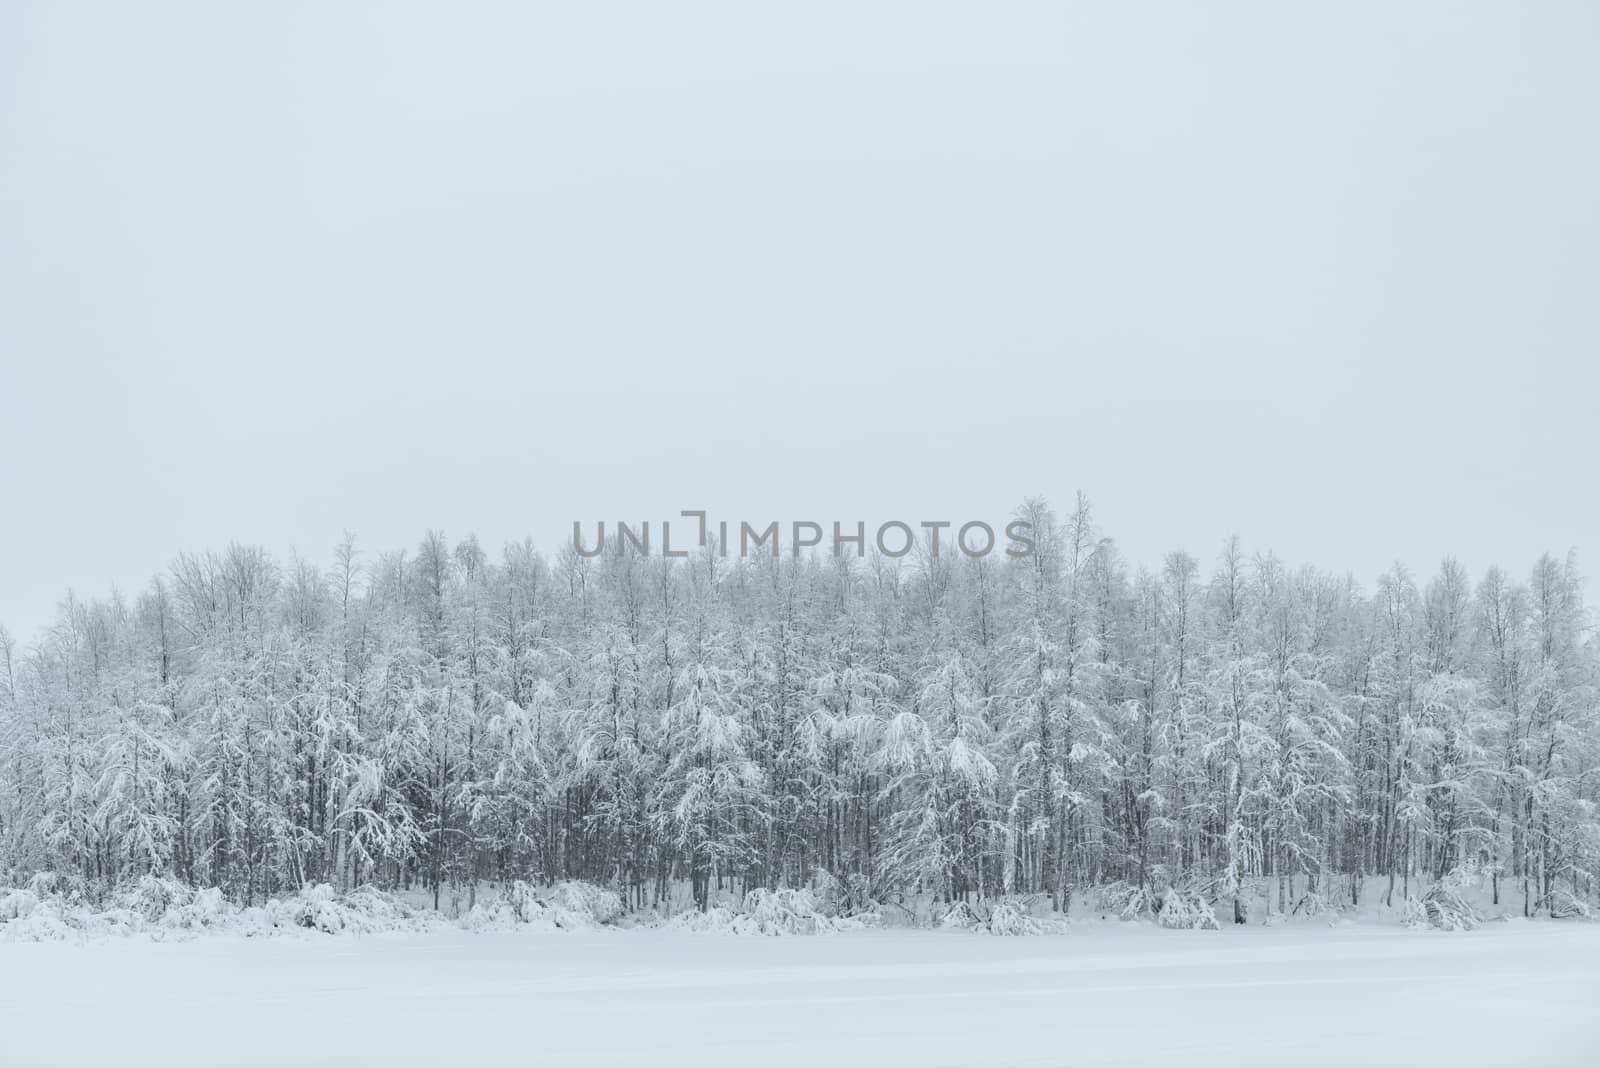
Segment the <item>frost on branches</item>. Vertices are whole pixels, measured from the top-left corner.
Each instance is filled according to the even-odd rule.
[[[1594,907],[1600,850],[1597,646],[1575,561],[1544,557],[1519,577],[1495,568],[1474,580],[1451,561],[1424,579],[1396,567],[1371,588],[1229,542],[1206,563],[1178,551],[1143,567],[1125,561],[1080,499],[1063,521],[1037,500],[1018,510],[1038,534],[1033,557],[723,558],[713,544],[687,560],[541,555],[522,542],[492,558],[477,542],[429,534],[410,551],[365,555],[347,541],[325,569],[244,546],[180,558],[134,599],[66,600],[54,627],[26,648],[0,634],[0,886],[3,923],[203,928],[228,908],[311,929],[419,922],[402,908],[492,924],[611,922],[618,914],[699,915],[686,924],[786,931],[858,919],[1024,931],[1078,905],[1139,919],[1177,928],[1255,922],[1381,905],[1433,926],[1461,925],[1482,912],[1581,917]],[[1449,880],[1474,871],[1469,901]]]

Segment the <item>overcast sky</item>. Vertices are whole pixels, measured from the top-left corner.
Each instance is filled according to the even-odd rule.
[[[1600,211],[1600,5],[1590,3],[765,5],[32,3],[0,1],[0,619],[31,640],[64,593],[136,592],[178,552],[251,542],[325,562],[346,527],[371,551],[413,546],[426,528],[557,547],[575,520],[658,519],[698,506],[730,519],[1000,519],[1029,494],[1066,506],[1080,487],[1135,564],[1182,546],[1210,562],[1225,536],[1370,581],[1397,558],[1426,576],[1446,554],[1524,574],[1540,551],[1577,548],[1600,569],[1600,496],[1595,487]]]

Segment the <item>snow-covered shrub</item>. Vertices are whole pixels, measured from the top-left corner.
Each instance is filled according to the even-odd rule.
[[[1538,911],[1554,919],[1592,919],[1593,911],[1589,905],[1580,898],[1563,889],[1554,889],[1540,901]],[[3,915],[4,904],[0,904],[0,915]]]
[[[1403,921],[1406,926],[1416,928],[1429,928],[1447,931],[1462,931],[1476,929],[1482,921],[1465,895],[1476,881],[1478,874],[1475,868],[1459,868],[1452,871],[1432,886],[1419,898],[1408,898],[1404,905]]]
[[[716,906],[702,912],[697,911],[680,914],[670,922],[674,928],[690,931],[772,936],[810,935],[871,926],[871,918],[866,916],[848,917],[829,916],[820,909],[815,895],[808,889],[777,889],[754,888],[748,891],[736,907]]]
[[[27,889],[0,891],[0,941],[74,940],[141,935],[159,939],[188,936],[199,931],[228,931],[246,935],[267,936],[302,931],[357,934],[427,929],[441,922],[435,914],[410,907],[389,894],[366,886],[341,895],[327,885],[307,886],[292,896],[271,900],[258,907],[242,908],[226,900],[219,888],[191,888],[176,880],[147,874],[110,892],[97,903],[85,898],[77,881],[52,876],[36,877]]]
[[[736,925],[740,918],[735,910],[727,906],[718,905],[702,910],[693,910],[681,913],[673,917],[668,925],[674,929],[702,933],[760,933]]]
[[[553,887],[545,900],[552,905],[563,909],[575,916],[584,918],[593,924],[602,925],[614,923],[622,917],[625,910],[620,895],[611,890],[581,881],[564,881]]]
[[[1044,928],[1040,921],[1034,918],[1019,904],[1009,901],[1002,901],[995,904],[990,912],[986,928],[988,934],[1006,936],[1032,935],[1043,933]]]
[[[818,910],[817,903],[811,892],[805,889],[785,889],[771,890],[756,887],[746,893],[740,909],[740,914],[762,934],[814,934],[829,923],[829,919]]]
[[[1308,917],[1315,917],[1340,911],[1339,907],[1331,902],[1320,893],[1307,891],[1296,903],[1291,910],[1291,915],[1298,915]]]
[[[191,902],[195,894],[193,890],[178,880],[146,873],[130,886],[125,886],[113,892],[108,899],[108,904],[115,908],[124,909],[141,917],[146,923],[154,924],[162,920],[170,908],[182,909]]]
[[[958,901],[953,904],[938,917],[936,924],[942,928],[968,930],[980,929],[987,925],[987,910],[966,901]]]
[[[1032,935],[1059,931],[1065,922],[1058,919],[1042,920],[1032,914],[1037,901],[1034,897],[1015,897],[977,903],[960,901],[953,904],[940,915],[936,922],[939,927],[974,931],[1003,936]]]
[[[530,884],[521,880],[516,880],[500,888],[497,892],[478,901],[462,919],[462,925],[470,929],[503,929],[542,920],[545,907]]]
[[[1220,930],[1215,910],[1202,891],[1194,888],[1168,887],[1159,895],[1155,909],[1157,922],[1164,927],[1174,929],[1189,929]]]
[[[115,891],[108,899],[102,915],[109,917],[123,917],[130,931],[181,932],[223,926],[236,916],[237,910],[227,903],[220,890],[213,888],[194,889],[175,879],[147,874],[135,883]]]
[[[48,898],[57,898],[77,902],[87,900],[89,896],[87,882],[80,876],[48,871],[43,871],[34,874],[27,883],[26,889],[33,893],[41,900]]]
[[[171,929],[190,930],[205,928],[214,928],[226,925],[235,910],[227,902],[219,889],[213,887],[196,890],[187,902],[178,906],[169,908],[162,918],[163,925]]]
[[[46,872],[34,875],[26,889],[10,891],[0,898],[0,941],[40,941],[130,934],[145,928],[146,922],[142,915],[114,902],[103,908],[94,907],[85,898],[81,880]]]
[[[75,937],[74,929],[61,915],[61,902],[41,895],[31,888],[0,891],[0,942],[13,941],[17,942],[54,941]]]
[[[292,897],[272,901],[264,909],[277,926],[295,926],[333,934],[346,928],[344,910],[335,902],[335,892],[327,883],[307,887]]]
[[[295,927],[327,933],[369,934],[389,931],[426,929],[436,922],[430,914],[421,913],[391,896],[371,887],[361,887],[341,896],[327,884],[307,885],[294,896],[272,900],[262,910],[273,926],[282,928]]]
[[[850,893],[848,883],[838,878],[825,869],[818,869],[812,881],[812,890],[818,909],[826,915],[839,915],[848,906]]]
[[[22,919],[32,914],[39,906],[39,896],[29,889],[13,889],[0,892],[0,923]]]
[[[819,912],[831,917],[859,917],[877,923],[892,914],[909,923],[912,919],[911,911],[904,903],[902,894],[875,881],[862,873],[850,873],[841,879],[824,870],[819,870],[815,876],[813,892]]]
[[[364,931],[405,930],[422,930],[435,926],[442,920],[436,913],[415,908],[396,897],[375,887],[364,885],[349,891],[342,898],[343,903]]]
[[[1149,888],[1121,881],[1117,881],[1101,888],[1096,892],[1095,907],[1103,916],[1110,915],[1125,920],[1131,920],[1155,913],[1159,905],[1159,895]]]
[[[616,922],[624,913],[622,899],[614,892],[591,884],[575,881],[562,882],[542,893],[528,883],[518,880],[505,887],[497,894],[475,905],[462,920],[462,925],[470,929],[506,929],[530,927],[540,930],[585,930]]]
[[[82,932],[66,921],[58,909],[41,903],[41,907],[35,907],[24,915],[6,922],[0,922],[0,942],[31,942],[67,940],[82,937]]]

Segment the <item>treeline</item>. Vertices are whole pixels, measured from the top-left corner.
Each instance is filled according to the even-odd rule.
[[[723,558],[710,548],[687,560],[540,553],[521,542],[492,561],[477,542],[429,533],[415,550],[367,558],[347,539],[327,570],[236,544],[223,553],[182,557],[134,600],[66,601],[53,628],[28,649],[0,636],[0,877],[52,870],[108,887],[150,872],[213,887],[246,904],[311,883],[469,889],[482,879],[583,879],[612,886],[644,906],[685,880],[704,903],[718,888],[801,886],[825,872],[863,898],[932,892],[946,899],[1040,892],[1056,901],[1114,880],[1144,886],[1201,881],[1223,896],[1266,885],[1268,907],[1285,908],[1306,891],[1350,899],[1371,876],[1427,883],[1462,865],[1481,865],[1532,914],[1564,892],[1593,899],[1600,848],[1597,652],[1574,561],[1542,557],[1522,580],[1493,569],[1475,582],[1452,561],[1424,582],[1397,567],[1368,592],[1352,580],[1246,553],[1235,539],[1207,563],[1173,552],[1155,569],[1133,569],[1097,530],[1082,499],[1063,521],[1037,500],[1018,509],[1037,539],[1031,557]]]

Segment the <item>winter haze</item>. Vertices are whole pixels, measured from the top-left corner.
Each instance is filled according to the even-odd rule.
[[[345,528],[371,550],[412,545],[425,528],[556,549],[575,521],[658,518],[691,507],[751,518],[998,518],[1035,493],[1063,507],[1083,488],[1131,561],[1152,566],[1175,547],[1211,562],[1226,536],[1371,583],[1397,558],[1424,575],[1453,553],[1476,575],[1493,562],[1520,572],[1542,551],[1593,550],[1600,509],[1592,492],[1597,279],[1596,8],[1589,4],[815,5],[787,13],[744,6],[43,4],[0,4],[0,364],[1,620],[26,644],[48,623],[62,594],[136,593],[177,554],[241,541],[325,563]]]

